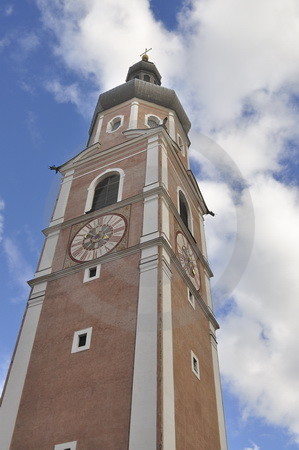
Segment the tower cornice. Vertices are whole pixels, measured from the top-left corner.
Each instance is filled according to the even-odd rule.
[[[162,125],[156,128],[146,129],[127,130],[123,134],[129,138],[128,140],[122,143],[104,150],[92,156],[90,159],[102,158],[106,160],[108,155],[120,149],[122,149],[131,145],[135,145],[146,137],[153,136],[156,134],[161,134],[162,138],[164,138],[168,144],[176,159],[181,173],[189,187],[192,191],[195,197],[199,201],[201,212],[206,215],[210,213],[210,211],[205,201],[192,171],[185,168],[178,155],[179,151],[177,144],[169,135],[167,131]],[[87,147],[77,155],[65,163],[60,166],[60,171],[64,173],[71,169],[73,169],[80,164],[89,162],[89,159],[86,155],[100,148],[100,144],[96,143],[91,146]],[[147,151],[145,149],[141,151]],[[78,176],[84,176],[84,174]]]
[[[110,253],[97,259],[93,260],[93,264],[101,263],[102,264],[133,254],[147,248],[151,248],[156,245],[164,248],[180,274],[190,288],[194,293],[198,303],[205,315],[211,322],[214,328],[218,330],[219,325],[213,313],[202,298],[199,292],[195,290],[180,262],[176,254],[171,247],[166,239],[162,236],[159,237],[114,253]],[[73,273],[80,272],[85,268],[89,267],[91,263],[90,261],[79,264],[50,273],[41,277],[32,279],[28,281],[29,286],[32,287],[41,283],[50,281],[62,278]]]

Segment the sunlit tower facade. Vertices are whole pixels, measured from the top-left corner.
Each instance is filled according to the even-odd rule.
[[[91,124],[87,148],[57,168],[63,178],[49,227],[44,230],[45,241],[34,279],[30,281],[31,292],[2,397],[0,411],[0,450],[157,450],[227,450],[215,334],[218,325],[213,314],[209,280],[212,275],[207,258],[204,228],[204,216],[210,213],[189,165],[188,151],[190,122],[178,98],[173,90],[161,86],[161,74],[145,54],[142,59],[130,68],[125,83],[100,95]]]

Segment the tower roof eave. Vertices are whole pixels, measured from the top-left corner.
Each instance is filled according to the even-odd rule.
[[[98,113],[104,111],[131,99],[136,97],[136,98],[160,105],[175,111],[186,134],[189,132],[191,125],[190,121],[179,100],[174,90],[163,87],[137,79],[133,79],[108,91],[100,95],[98,101],[91,124],[90,131],[92,130]]]

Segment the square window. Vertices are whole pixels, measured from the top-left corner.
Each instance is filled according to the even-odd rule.
[[[100,276],[100,270],[101,266],[99,263],[98,265],[86,268],[84,271],[84,275],[83,282],[88,282],[92,280],[98,279]]]
[[[54,450],[76,450],[77,441],[72,441],[74,442],[69,442],[55,445],[54,448]]]
[[[187,288],[188,292],[187,294],[188,296],[188,300],[194,309],[195,309],[195,299],[193,294],[189,288]]]
[[[89,328],[77,331],[74,333],[72,346],[71,353],[74,353],[89,349],[90,348],[92,329],[92,327]]]
[[[200,378],[200,374],[199,361],[196,355],[191,350],[191,365],[192,371],[196,376],[199,380]]]

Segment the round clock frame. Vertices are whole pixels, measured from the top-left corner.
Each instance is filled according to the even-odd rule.
[[[189,278],[197,290],[201,289],[200,288],[200,276],[198,267],[196,262],[197,260],[196,256],[190,244],[185,236],[182,232],[178,232],[176,236],[176,241],[178,257],[182,266],[186,272]]]
[[[120,243],[124,237],[127,227],[127,220],[120,214],[114,213],[112,214],[106,214],[92,219],[81,227],[72,239],[72,240],[69,246],[69,255],[72,260],[76,262],[83,262],[92,260],[101,257],[115,249]]]

